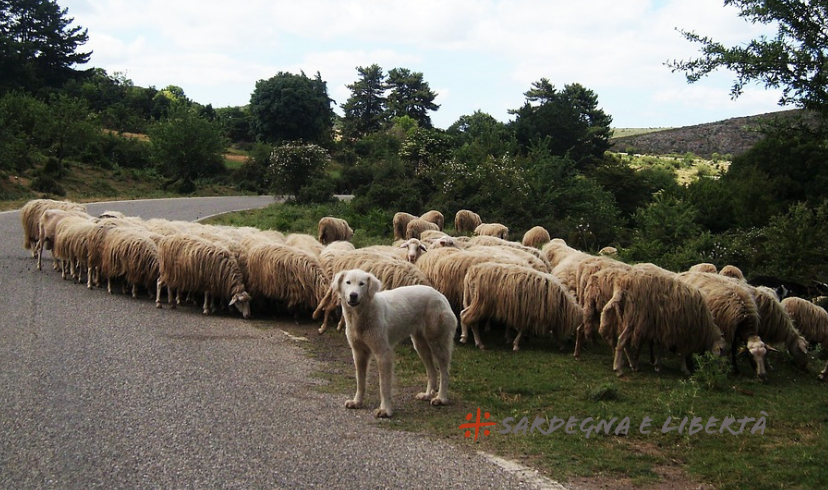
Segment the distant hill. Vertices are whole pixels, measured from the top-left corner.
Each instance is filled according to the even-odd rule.
[[[631,130],[619,130],[623,136],[611,138],[611,151],[656,155],[692,153],[709,159],[715,153],[722,155],[730,154],[734,156],[745,152],[761,139],[762,135],[758,130],[761,124],[777,118],[788,119],[802,115],[802,110],[796,109],[745,117],[734,118],[716,122],[684,127],[660,130],[656,129],[640,134],[623,135],[628,134]]]

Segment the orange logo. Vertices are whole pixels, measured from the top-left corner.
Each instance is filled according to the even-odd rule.
[[[484,427],[496,425],[498,424],[495,422],[481,422],[481,410],[478,408],[475,422],[466,423],[459,426],[460,429],[467,429],[464,436],[467,438],[471,436],[471,429],[474,429],[474,440],[477,441],[480,430]],[[473,417],[473,413],[468,413],[465,420],[471,421]],[[483,414],[484,419],[490,419],[490,414],[488,411]],[[483,430],[483,434],[487,436],[490,434],[489,429]]]

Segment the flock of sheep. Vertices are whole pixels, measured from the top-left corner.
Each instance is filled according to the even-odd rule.
[[[431,286],[443,293],[460,320],[461,342],[468,341],[470,327],[477,347],[483,348],[478,325],[502,324],[516,352],[524,335],[549,335],[561,340],[575,337],[575,357],[579,359],[584,341],[605,341],[615,352],[613,368],[620,376],[626,364],[637,371],[641,346],[649,347],[651,361],[658,372],[663,354],[678,353],[684,373],[690,373],[692,353],[729,353],[735,370],[737,353],[746,352],[757,377],[766,378],[765,356],[777,346],[786,349],[800,368],[808,367],[807,347],[815,343],[828,350],[828,312],[797,296],[780,300],[772,289],[750,286],[736,267],[728,266],[719,271],[711,264],[701,264],[678,274],[651,264],[630,265],[616,259],[610,247],[597,256],[574,249],[539,226],[527,231],[521,242],[509,241],[507,226],[482,222],[478,214],[463,209],[454,216],[455,237],[443,232],[444,216],[437,210],[418,216],[399,212],[393,217],[394,244],[355,248],[351,242],[353,231],[345,220],[328,216],[320,220],[318,236],[158,219],[145,220],[115,212],[90,217],[82,204],[41,199],[28,202],[21,210],[25,249],[31,249],[40,270],[43,250],[50,250],[63,277],[85,282],[90,289],[106,281],[109,292],[117,281],[136,298],[141,289],[155,295],[157,308],[161,308],[164,287],[170,309],[188,299],[203,301],[203,312],[208,315],[218,307],[235,306],[246,319],[251,316],[251,302],[272,306],[296,315],[312,312],[313,318],[323,317],[322,334],[342,312],[330,283],[337,272],[359,268],[377,276],[386,290],[417,283]],[[828,372],[828,363],[818,377],[823,380]]]

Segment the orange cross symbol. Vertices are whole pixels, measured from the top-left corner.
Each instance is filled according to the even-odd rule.
[[[487,426],[497,425],[496,422],[481,422],[481,411],[478,407],[477,412],[476,422],[465,423],[459,426],[460,429],[474,429],[474,440],[477,441],[480,429]],[[474,414],[470,413],[466,415],[466,420],[472,420]],[[466,430],[465,435],[467,438],[471,436],[471,430]],[[485,419],[489,419],[490,415],[488,411],[483,414]],[[491,433],[487,428],[482,433],[487,436]]]

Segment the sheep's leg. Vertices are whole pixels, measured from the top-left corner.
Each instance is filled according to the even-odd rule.
[[[90,266],[88,266],[87,271],[87,287],[88,289],[92,289],[93,285],[93,268]]]
[[[162,308],[161,301],[161,296],[162,288],[164,284],[160,278],[159,278],[156,283],[156,308]],[[169,289],[168,287],[168,291],[169,293]]]
[[[623,359],[624,351],[629,341],[632,334],[632,329],[626,326],[620,336],[619,336],[615,350],[613,369],[617,374],[619,376],[623,375]]]
[[[346,322],[344,314],[340,317],[340,318],[337,325],[337,331],[341,331],[344,328],[346,328]]]
[[[582,349],[582,345],[585,339],[584,324],[582,323],[576,328],[576,340],[575,344],[574,357],[576,360],[580,360]]]
[[[112,281],[111,277],[107,277],[107,290],[109,294],[113,294],[112,291]]]
[[[180,289],[177,291],[175,291],[176,297],[174,302],[174,300],[173,295],[174,297],[174,290],[168,286],[167,285],[168,304],[171,304],[170,308],[172,309],[176,309],[178,304],[180,303],[180,302],[177,295],[180,295]]]
[[[828,362],[826,362],[826,364],[824,368],[821,372],[818,377],[819,380],[824,380],[828,374]]]
[[[133,299],[137,299],[138,295],[138,289],[137,284],[133,284],[131,294]]]
[[[208,315],[210,314],[209,303],[209,296],[210,296],[208,292],[204,293],[203,314]]]
[[[38,270],[42,270],[42,257],[43,245],[42,240],[38,240],[38,241],[35,247],[35,255],[37,259],[37,268]]]
[[[518,330],[513,342],[512,343],[513,347],[513,351],[515,352],[519,351],[519,346],[520,340],[523,334],[523,330]],[[508,327],[507,330],[508,332]]]

